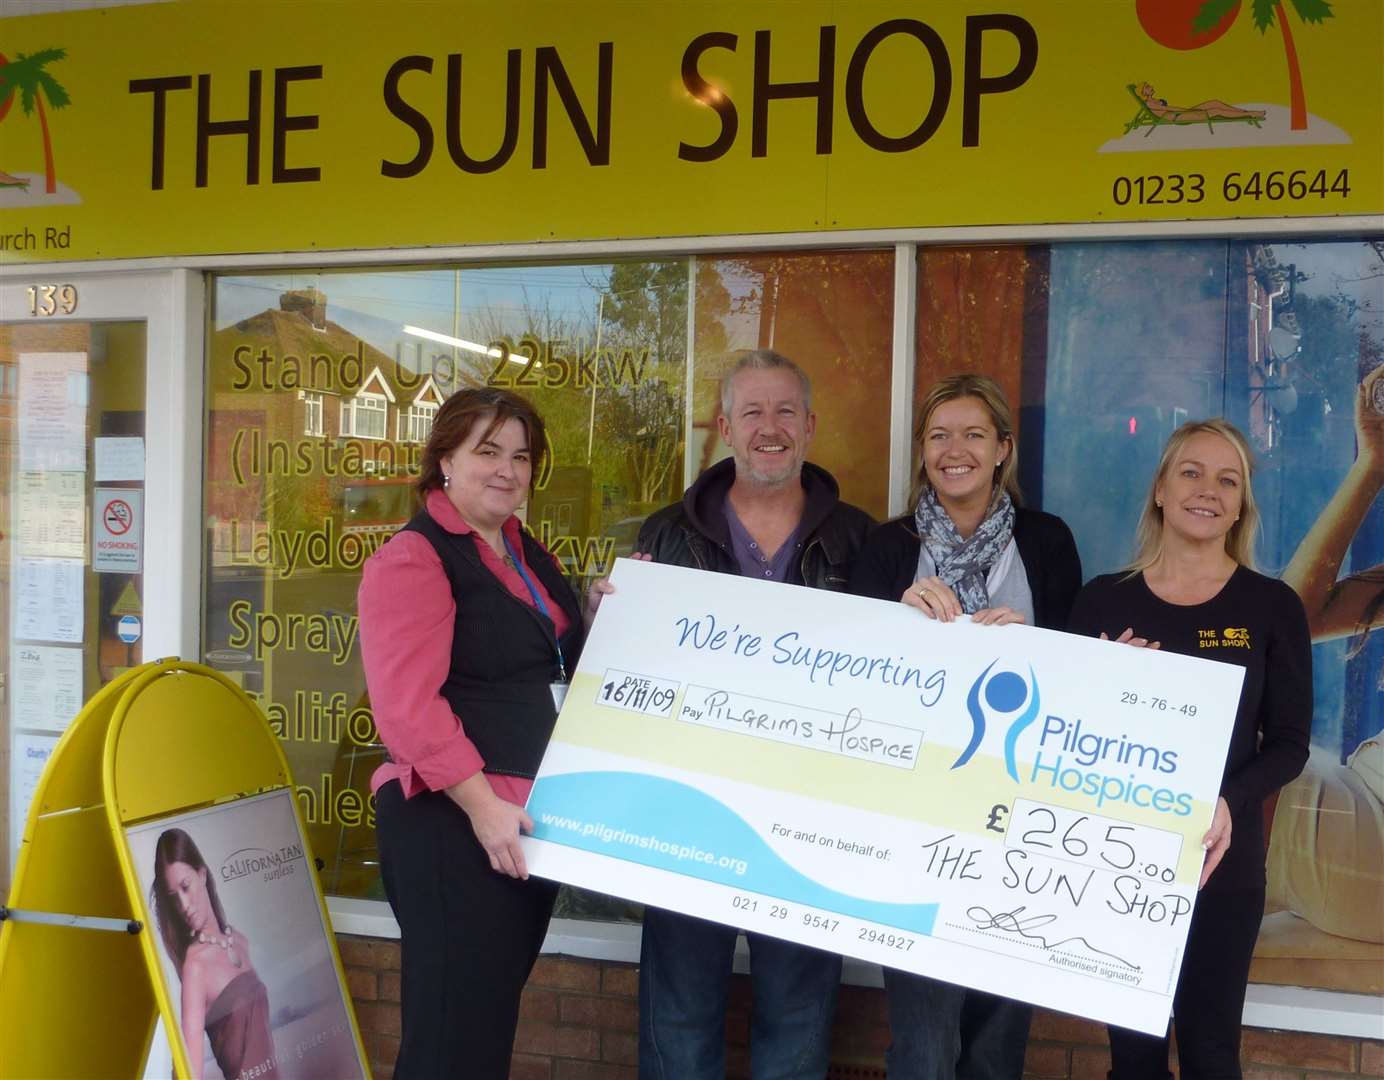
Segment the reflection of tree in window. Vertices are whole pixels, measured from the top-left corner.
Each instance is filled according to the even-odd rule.
[[[641,379],[625,381],[610,390],[600,389],[592,435],[593,457],[607,451],[607,441],[618,438],[628,477],[629,502],[643,507],[669,500],[681,478],[683,400],[686,354],[688,267],[685,261],[653,263],[622,263],[612,267],[603,309],[603,342],[627,355],[640,356],[648,351]]]
[[[728,351],[770,347],[797,361],[813,380],[813,407],[820,419],[809,458],[829,469],[841,485],[843,497],[882,517],[888,503],[889,409],[893,306],[893,251],[812,251],[712,257],[698,259],[698,308],[695,332],[694,438],[698,440],[696,468],[703,469],[722,454],[714,423],[719,409],[718,388]],[[712,301],[704,312],[702,299]]]
[[[561,385],[547,386],[548,372],[510,363],[487,373],[497,384],[512,385],[521,375],[538,386],[513,386],[535,403],[544,416],[554,448],[555,466],[551,480],[535,497],[532,519],[561,530],[553,503],[556,488],[578,482],[577,469],[593,513],[589,515],[578,506],[569,507],[574,532],[600,538],[609,522],[647,513],[675,497],[681,485],[688,297],[687,260],[578,268],[582,280],[562,282],[575,296],[553,287],[526,289],[519,313],[496,306],[478,311],[472,321],[474,339],[488,343],[504,340],[518,357],[536,345],[570,360],[573,368]],[[590,497],[598,485],[603,496],[598,502]],[[598,376],[593,387],[587,373]]]

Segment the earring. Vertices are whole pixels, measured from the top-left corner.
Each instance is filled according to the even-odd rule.
[[[1161,500],[1156,500],[1156,507],[1161,509],[1163,504]]]
[[[444,474],[442,486],[444,490],[448,489],[450,484],[450,474]]]

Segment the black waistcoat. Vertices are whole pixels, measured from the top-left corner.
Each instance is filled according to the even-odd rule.
[[[449,533],[422,510],[403,529],[423,535],[435,548],[450,583],[456,606],[450,670],[440,690],[485,761],[484,772],[530,778],[536,774],[557,717],[549,685],[559,677],[556,636],[552,622],[533,607],[517,599],[481,561],[474,536]],[[567,614],[570,628],[560,642],[569,678],[577,664],[583,635],[582,615],[573,591],[540,544],[524,531],[522,537],[524,556],[530,575],[539,578],[554,602]]]

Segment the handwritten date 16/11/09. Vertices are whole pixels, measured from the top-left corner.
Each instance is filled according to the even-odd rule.
[[[1168,699],[1150,695],[1143,695],[1134,691],[1122,691],[1120,697],[1121,704],[1146,707],[1157,712],[1175,711],[1187,717],[1194,717],[1197,713],[1197,705],[1188,703],[1179,705],[1171,702]]]
[[[603,684],[598,701],[627,704],[633,709],[642,711],[646,708],[657,713],[666,713],[676,697],[676,688],[651,686],[648,680],[635,680],[627,679],[620,683],[612,681]]]

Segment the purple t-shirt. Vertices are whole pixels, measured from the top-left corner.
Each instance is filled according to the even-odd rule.
[[[728,495],[724,503],[724,510],[729,528],[733,553],[737,560],[742,575],[785,583],[792,577],[796,559],[802,547],[799,537],[800,526],[789,535],[772,557],[766,556],[735,513]]]

